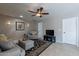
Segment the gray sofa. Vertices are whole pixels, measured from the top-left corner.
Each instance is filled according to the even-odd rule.
[[[0,56],[25,56],[25,50],[20,47],[17,45],[15,47],[9,50],[1,52],[0,50]]]

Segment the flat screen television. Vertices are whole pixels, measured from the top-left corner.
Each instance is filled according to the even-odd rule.
[[[46,35],[50,35],[54,36],[54,30],[46,30]]]

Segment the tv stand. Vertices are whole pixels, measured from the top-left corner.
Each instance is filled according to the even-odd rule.
[[[44,40],[49,41],[55,43],[56,41],[55,36],[49,35],[44,35]]]

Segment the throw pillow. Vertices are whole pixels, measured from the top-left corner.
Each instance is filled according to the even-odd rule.
[[[15,45],[12,41],[0,41],[0,46],[1,50],[3,50],[4,51],[12,48],[16,46]]]
[[[3,34],[0,34],[0,41],[7,41],[7,36]]]
[[[27,40],[28,39],[28,35],[26,34],[24,34],[23,37],[23,41]]]

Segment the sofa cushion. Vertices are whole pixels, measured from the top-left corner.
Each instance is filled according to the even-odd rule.
[[[0,46],[1,50],[3,50],[4,51],[12,48],[16,46],[15,45],[12,41],[0,41]]]
[[[0,54],[0,56],[24,56],[25,54],[25,50],[17,45],[16,43],[14,48],[13,48],[3,52],[3,50]]]

